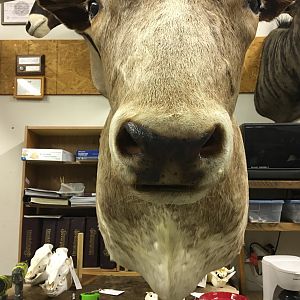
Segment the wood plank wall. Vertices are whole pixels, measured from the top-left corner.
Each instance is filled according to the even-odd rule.
[[[37,54],[45,54],[46,58],[46,87],[45,94],[50,95],[93,95],[98,94],[91,81],[90,70],[89,51],[84,41],[78,40],[8,40],[10,41],[2,40],[0,43],[0,95],[12,95],[14,82],[15,73],[16,55]],[[255,89],[256,82],[258,74],[263,38],[256,38],[247,52],[245,63],[243,69],[241,88],[241,93],[252,93]]]
[[[78,40],[68,40],[64,41],[52,40],[43,40],[39,41],[35,40],[4,40],[0,42],[0,94],[5,95],[9,95],[13,94],[13,89],[15,73],[16,59],[16,55],[36,54],[38,55],[45,54],[46,59],[46,87],[45,94],[52,95],[82,95],[80,94],[91,95],[98,94],[92,83],[90,74],[89,51],[84,41]]]

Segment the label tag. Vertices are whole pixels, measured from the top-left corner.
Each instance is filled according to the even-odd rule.
[[[73,278],[76,289],[77,290],[82,289],[82,286],[78,277],[75,271],[73,265],[73,261],[71,257],[71,264],[70,262],[69,267],[72,277]]]
[[[194,293],[191,293],[192,296],[196,298],[200,298],[204,293],[192,292]]]
[[[110,295],[117,296],[122,294],[126,291],[122,291],[111,289],[99,289],[99,293]]]

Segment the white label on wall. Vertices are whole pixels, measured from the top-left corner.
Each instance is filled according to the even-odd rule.
[[[40,66],[26,66],[25,70],[28,72],[39,72],[40,70]]]
[[[19,57],[19,64],[24,65],[38,65],[42,62],[40,62],[40,57]]]

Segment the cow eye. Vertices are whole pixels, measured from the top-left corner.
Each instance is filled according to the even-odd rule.
[[[248,2],[248,4],[251,10],[256,14],[258,14],[260,10],[261,5],[261,1],[259,0],[247,0]]]
[[[100,7],[99,3],[95,0],[90,0],[88,4],[88,8],[90,19],[92,19],[96,16],[99,11]]]

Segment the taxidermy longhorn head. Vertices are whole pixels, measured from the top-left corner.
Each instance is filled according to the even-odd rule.
[[[111,110],[101,136],[97,184],[97,213],[100,230],[112,259],[127,268],[138,271],[162,300],[181,300],[195,289],[200,280],[208,273],[230,263],[239,252],[242,246],[247,222],[248,196],[247,174],[243,144],[238,126],[233,115],[239,91],[241,71],[246,50],[254,38],[259,19],[277,14],[287,1],[279,0],[266,0],[263,7],[260,0],[164,0],[37,0],[38,4],[62,23],[82,35],[90,46],[93,83],[110,100]]]

